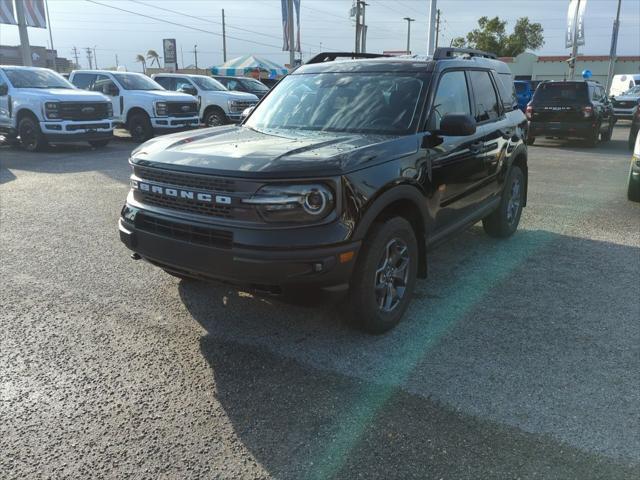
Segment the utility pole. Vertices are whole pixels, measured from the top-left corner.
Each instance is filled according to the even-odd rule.
[[[362,11],[361,33],[361,51],[362,53],[366,53],[366,43],[367,27],[365,21],[365,7],[369,5],[363,1],[359,0],[361,4],[362,8],[361,13]]]
[[[360,20],[360,1],[356,0],[355,13],[355,19],[356,23],[355,28],[355,54],[360,53],[360,33],[361,29]]]
[[[295,49],[294,26],[294,13],[293,0],[287,0],[287,12],[288,26],[289,48],[290,58],[289,62],[290,66],[290,70],[294,68],[295,60]]]
[[[437,5],[436,7],[437,0],[430,0],[430,17],[428,33],[428,55],[433,55],[435,48],[435,29],[436,17]]]
[[[185,65],[184,58],[182,45],[180,46],[181,54],[181,62],[183,66],[184,69],[185,67]]]
[[[53,56],[54,54],[53,61],[54,69],[57,73],[58,69],[58,66],[56,61],[57,57],[57,55],[53,53],[55,49],[54,48],[53,40],[52,36],[51,21],[48,6],[48,1],[45,0],[45,6],[47,19],[47,23],[49,32],[50,42],[50,46]]]
[[[434,50],[438,48],[440,29],[440,18],[441,12],[439,8],[435,11],[437,12],[436,21],[435,45],[435,46]]]
[[[24,2],[20,1],[15,2],[19,33],[21,50],[22,62],[24,66],[32,66],[32,59],[27,27],[24,12]]]
[[[75,61],[76,68],[78,68],[80,67],[79,58],[79,54],[77,48],[74,46],[72,50]]]
[[[574,14],[573,27],[573,38],[572,51],[570,65],[570,72],[569,79],[574,81],[575,75],[575,65],[577,60],[578,48],[577,42],[578,36],[578,17],[580,9],[580,0],[578,0],[576,4],[576,9]]]
[[[96,70],[99,69],[97,59],[96,51],[96,47],[94,45],[93,50],[93,54],[94,62]]]
[[[622,0],[618,0],[618,2],[616,18],[613,24],[612,38],[611,42],[610,57],[608,73],[606,85],[606,90],[607,95],[611,86],[617,54],[617,44],[619,28],[619,20]]]
[[[85,49],[89,65],[89,69],[92,70],[93,70],[92,51],[93,50],[89,47],[86,47]]]
[[[223,49],[223,62],[226,62],[227,58],[226,51],[226,39],[225,20],[225,16],[224,9],[222,9],[222,29]]]
[[[407,45],[406,52],[408,56],[411,52],[410,47],[410,42],[411,22],[415,21],[415,19],[408,17],[404,17],[404,20],[406,20],[408,29],[407,30]]]
[[[195,66],[196,72],[198,72],[198,67],[197,50],[197,45],[194,45],[194,49],[193,54],[194,52]]]
[[[119,65],[118,55],[116,52],[115,57],[115,62],[116,70]]]

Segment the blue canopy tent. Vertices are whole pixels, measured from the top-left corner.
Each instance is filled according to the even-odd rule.
[[[238,76],[246,76],[258,69],[262,72],[266,72],[270,78],[276,78],[287,74],[288,70],[284,67],[273,62],[262,58],[251,55],[244,55],[230,60],[219,66],[215,66],[210,69],[213,75]]]

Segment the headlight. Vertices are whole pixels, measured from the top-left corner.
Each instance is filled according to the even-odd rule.
[[[44,107],[45,113],[45,117],[48,119],[60,119],[59,104],[58,102],[45,102]]]
[[[107,103],[107,116],[110,118],[114,117],[113,116],[113,107],[111,103]]]
[[[165,102],[157,102],[155,103],[155,107],[156,115],[159,116],[167,116],[168,112],[167,103]]]
[[[244,203],[255,205],[262,218],[268,222],[283,222],[296,223],[317,221],[327,216],[335,208],[334,195],[329,187],[319,184],[301,185],[268,185],[263,187],[249,199],[243,199]]]

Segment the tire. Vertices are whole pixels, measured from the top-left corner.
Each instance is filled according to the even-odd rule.
[[[526,144],[529,145],[533,145],[535,142],[536,137],[530,136],[528,136],[526,140]]]
[[[127,128],[133,140],[140,143],[147,141],[154,136],[153,129],[148,115],[144,113],[135,113],[128,119]]]
[[[229,123],[227,118],[223,111],[216,108],[212,108],[205,113],[203,121],[206,127],[213,127],[225,125]]]
[[[512,235],[517,229],[521,216],[524,200],[525,182],[524,184],[525,177],[520,167],[513,165],[504,186],[501,200],[498,208],[493,212],[482,220],[484,230],[490,236],[498,238],[506,238]]]
[[[35,152],[44,150],[47,146],[47,142],[40,129],[38,121],[32,116],[28,115],[21,119],[18,125],[18,135],[19,133],[21,143],[24,149],[30,152]]]
[[[595,127],[595,129],[591,132],[590,136],[586,138],[586,143],[588,147],[593,148],[597,146],[600,136],[600,125],[599,125]]]
[[[360,251],[350,284],[348,303],[351,321],[359,329],[372,334],[381,334],[391,329],[399,323],[410,302],[416,282],[419,258],[417,241],[413,228],[406,219],[399,217],[392,217],[373,225]]]
[[[105,139],[101,140],[95,140],[87,142],[93,147],[96,148],[101,148],[105,147],[110,143],[110,139]]]
[[[632,173],[630,170],[628,182],[627,196],[628,200],[636,202],[640,202],[640,181],[632,181]]]
[[[610,122],[608,128],[606,132],[600,134],[600,138],[601,142],[607,142],[611,140],[613,132],[614,124],[613,122]]]

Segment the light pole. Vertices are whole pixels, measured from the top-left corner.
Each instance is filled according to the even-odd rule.
[[[428,33],[428,55],[433,55],[435,48],[435,31],[436,17],[437,9],[436,0],[430,0],[430,12],[429,10],[430,17]]]
[[[407,21],[407,45],[406,52],[408,56],[410,53],[410,42],[411,22],[415,21],[415,19],[408,17],[403,17],[405,18],[403,19]]]

